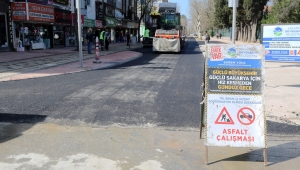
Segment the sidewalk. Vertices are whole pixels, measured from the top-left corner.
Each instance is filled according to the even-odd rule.
[[[25,52],[9,52],[1,53],[0,60],[0,81],[7,81],[41,77],[57,75],[84,71],[89,70],[102,69],[115,66],[132,60],[140,57],[143,55],[141,53],[130,51],[129,50],[139,48],[143,47],[141,43],[137,44],[132,44],[130,49],[126,45],[126,43],[121,43],[117,44],[115,43],[110,45],[109,51],[99,51],[99,60],[102,63],[92,63],[95,59],[95,49],[91,50],[93,54],[87,54],[87,51],[83,51],[83,58],[82,67],[80,67],[79,56],[79,51],[74,51],[75,47],[71,47],[56,49],[37,50],[33,51]],[[84,50],[87,47],[83,47]]]
[[[75,52],[76,47],[65,47],[63,48],[48,49],[40,50],[36,50],[20,52],[1,52],[0,55],[0,63],[4,62],[8,62],[17,60],[21,60],[26,59],[40,57],[57,55],[64,54],[77,54],[80,52],[76,51]],[[111,43],[109,46],[109,51],[116,51],[116,48],[113,47],[120,47],[123,49],[121,50],[127,49],[126,43]],[[136,43],[138,44],[132,44],[131,47],[132,49],[141,47],[143,45],[140,43]],[[83,50],[83,54],[87,54],[87,46],[83,46],[82,48]],[[102,53],[106,53],[106,51],[101,51],[99,48],[99,54],[102,55]],[[92,53],[95,54],[95,46],[93,46]]]
[[[300,92],[300,82],[299,84],[300,76],[300,63],[294,62],[275,62],[265,61],[265,97],[266,101],[265,104],[267,120],[284,123],[291,124],[295,124],[300,125],[300,106],[299,102]],[[223,39],[211,38],[210,44],[217,43],[231,44],[233,42],[228,39]],[[236,41],[235,44],[260,44],[258,43],[252,43]],[[201,49],[205,51],[204,45]],[[200,41],[205,41],[203,40],[197,40]]]
[[[76,47],[66,47],[64,48],[48,49],[40,50],[36,50],[20,52],[2,52],[0,56],[0,63],[2,62],[6,62],[18,60],[27,59],[31,58],[48,56],[62,54],[78,53],[78,51],[74,51]],[[83,45],[83,49],[85,50],[85,48]],[[85,52],[84,50],[83,53]]]

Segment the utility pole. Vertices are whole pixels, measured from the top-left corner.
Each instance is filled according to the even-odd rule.
[[[236,28],[236,9],[237,3],[236,5],[237,0],[232,0],[233,11],[233,15],[232,28],[232,44],[235,44],[235,34],[236,30],[235,32]]]
[[[77,22],[78,30],[79,50],[79,57],[80,67],[83,67],[83,63],[82,48],[82,34],[81,23],[82,25],[81,16],[81,7],[80,0],[76,0],[77,12]]]

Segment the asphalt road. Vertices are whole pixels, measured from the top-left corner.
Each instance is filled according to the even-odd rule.
[[[204,165],[205,153],[203,139],[199,139],[200,108],[201,96],[200,86],[203,79],[204,59],[197,42],[192,39],[180,54],[153,54],[150,48],[144,48],[137,51],[144,53],[141,58],[113,68],[107,69],[33,79],[4,82],[0,82],[0,121],[9,123],[0,123],[0,169],[88,169],[106,169],[121,169],[116,166],[120,166],[124,169],[146,169],[150,167],[154,169],[224,169],[258,169],[263,168],[263,158],[261,149],[243,148],[236,149],[224,147],[210,147],[209,158],[210,166]],[[299,159],[299,139],[296,135],[300,134],[299,126],[295,126],[268,121],[268,153],[270,165],[270,169],[279,169],[283,168],[292,169],[296,167]],[[134,128],[114,128],[117,126]],[[104,126],[106,128],[94,128]],[[167,128],[172,130],[160,130]]]
[[[200,112],[201,92],[200,88],[203,79],[204,59],[199,47],[199,43],[204,43],[190,39],[183,51],[179,54],[175,53],[171,54],[166,53],[154,54],[150,48],[144,48],[136,50],[144,54],[141,58],[109,69],[90,71],[78,73],[56,76],[25,80],[4,82],[0,82],[0,115],[2,121],[15,122],[13,121],[26,122],[31,122],[38,121],[71,124],[85,123],[95,126],[107,126],[112,125],[152,127],[157,126],[170,128],[174,127],[184,129],[199,128],[200,118]],[[268,121],[267,124],[268,133],[291,134],[300,134],[300,127],[286,124],[272,122]]]
[[[6,82],[1,82],[0,112],[8,119],[8,113],[14,122],[16,115],[22,121],[33,121],[32,117],[40,118],[41,117],[48,122],[58,122],[70,124],[76,122],[86,123],[101,126],[117,124],[128,126],[159,126],[193,128],[199,127],[200,113],[200,88],[203,72],[203,57],[196,41],[192,41],[184,50],[181,54],[153,54],[151,48],[145,48],[138,50],[144,54],[140,59],[109,69],[84,72],[72,74],[49,77],[26,80]],[[31,115],[30,119],[27,115]]]

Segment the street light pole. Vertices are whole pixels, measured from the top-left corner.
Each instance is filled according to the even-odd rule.
[[[76,0],[77,10],[77,22],[78,30],[79,50],[79,57],[80,67],[83,67],[83,63],[82,48],[82,34],[81,23],[82,25],[81,16],[81,7],[80,0]]]
[[[236,9],[237,3],[236,5],[237,0],[232,0],[233,10],[233,14],[232,29],[232,44],[235,44],[235,37],[236,23]]]

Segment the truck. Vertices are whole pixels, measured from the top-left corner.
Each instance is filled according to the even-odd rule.
[[[177,7],[177,3],[161,2],[156,5],[157,6],[156,11],[152,11],[150,14],[150,19],[151,21],[148,27],[149,27],[150,31],[150,36],[147,40],[147,42],[143,42],[144,46],[148,45],[152,45],[152,48],[153,52],[181,52],[181,50],[184,46],[185,42],[185,38],[182,33],[182,28],[180,24],[180,13],[177,13],[176,9]]]

